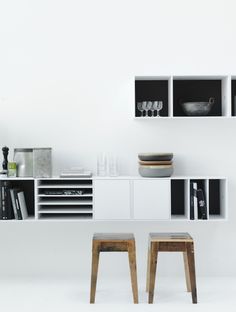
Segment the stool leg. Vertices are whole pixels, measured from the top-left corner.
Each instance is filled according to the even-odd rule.
[[[151,258],[150,261],[149,280],[148,295],[148,302],[149,304],[153,303],[154,292],[155,286],[156,268],[157,264],[158,248],[158,243],[156,242],[151,242],[150,257]]]
[[[96,291],[97,277],[98,270],[99,258],[99,250],[98,245],[94,242],[93,241],[92,260],[92,266],[91,281],[90,298],[90,303],[95,303],[95,295]]]
[[[150,274],[150,258],[151,260],[150,253],[150,247],[148,248],[147,259],[147,268],[146,283],[146,292],[150,291],[149,290],[149,286]]]
[[[189,272],[191,287],[192,297],[192,301],[193,303],[197,303],[197,297],[196,280],[195,269],[194,252],[194,246],[193,242],[189,243],[186,243],[187,249],[187,256],[188,260]]]
[[[186,250],[185,252],[183,252],[184,265],[185,271],[185,275],[186,281],[187,291],[190,292],[191,290],[191,285],[190,281],[189,268],[187,254]]]
[[[132,243],[128,243],[128,250],[129,262],[131,278],[132,289],[133,295],[133,299],[134,303],[138,303],[138,289],[137,278],[136,261],[136,255],[135,246],[135,242],[130,242]]]

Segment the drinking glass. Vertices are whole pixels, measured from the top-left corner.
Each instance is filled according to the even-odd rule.
[[[143,117],[144,108],[143,107],[143,103],[142,102],[138,102],[137,104],[137,108],[141,113],[141,117]]]
[[[146,106],[147,112],[147,117],[148,115],[148,111],[151,110],[153,103],[152,105],[152,101],[148,101]]]
[[[150,109],[152,113],[151,116],[154,117],[154,113],[156,109],[154,103],[156,102],[152,102],[152,105]]]
[[[143,101],[142,104],[142,106],[145,112],[145,116],[147,116],[147,101]]]
[[[114,176],[112,177],[118,176],[118,170],[117,157],[115,155],[111,154],[110,156],[109,154],[108,162],[109,176]]]
[[[97,158],[97,175],[100,176],[106,176],[107,172],[107,158],[105,153],[100,153]]]
[[[162,101],[158,101],[157,110],[157,117],[160,117],[159,111],[163,108],[163,102]]]

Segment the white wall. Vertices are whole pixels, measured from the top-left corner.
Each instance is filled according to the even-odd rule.
[[[85,1],[59,0],[23,1],[11,0],[0,3],[0,144],[12,147],[53,146],[55,175],[63,168],[80,165],[95,170],[96,156],[100,151],[115,152],[119,158],[121,174],[137,174],[137,153],[141,151],[170,151],[175,153],[175,174],[222,175],[229,177],[229,197],[230,221],[226,223],[210,223],[198,224],[149,222],[129,223],[54,223],[0,224],[1,256],[0,274],[86,274],[90,273],[90,235],[95,231],[134,231],[137,237],[139,272],[144,277],[145,271],[147,232],[152,231],[189,231],[196,239],[197,269],[199,275],[236,275],[234,243],[235,238],[236,198],[235,164],[236,154],[235,142],[236,120],[164,120],[141,122],[133,119],[134,91],[134,75],[193,75],[236,74],[235,16],[236,8],[235,1],[197,0],[153,0]],[[182,270],[182,264],[175,261],[179,256],[169,255],[166,259],[164,254],[159,273],[168,274]],[[117,272],[126,272],[126,259],[116,254],[125,263]],[[107,267],[112,270],[111,262]]]

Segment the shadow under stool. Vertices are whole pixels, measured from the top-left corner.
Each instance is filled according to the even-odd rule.
[[[147,273],[146,290],[148,293],[148,303],[153,303],[156,273],[157,261],[159,251],[160,252],[183,252],[183,256],[187,289],[188,292],[191,292],[192,296],[192,302],[197,304],[197,299],[196,278],[195,271],[194,248],[194,242],[191,236],[187,233],[149,233],[149,239],[148,258]]]
[[[99,259],[100,252],[128,252],[131,279],[133,298],[134,303],[138,303],[138,292],[137,279],[136,262],[135,239],[133,234],[129,233],[95,233],[93,237],[92,244],[92,267],[91,280],[90,299],[90,303],[94,303],[95,301],[97,278]]]

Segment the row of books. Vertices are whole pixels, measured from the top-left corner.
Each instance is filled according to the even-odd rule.
[[[27,207],[26,205],[24,193],[21,189],[17,188],[11,187],[10,183],[6,181],[2,181],[0,184],[0,220],[16,219],[18,220],[27,219],[28,217]]]
[[[202,188],[198,188],[198,183],[193,181],[190,184],[190,220],[203,219],[203,220],[207,219],[207,211],[205,195],[204,191]]]

